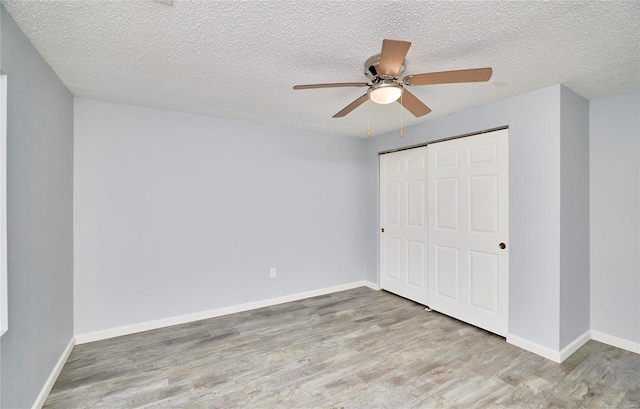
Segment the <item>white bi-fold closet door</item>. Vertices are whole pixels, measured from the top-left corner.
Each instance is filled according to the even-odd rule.
[[[506,129],[478,135],[430,144],[423,147],[380,155],[380,221],[381,225],[380,254],[380,283],[382,288],[430,307],[441,312],[500,335],[507,334],[508,269],[508,142]]]

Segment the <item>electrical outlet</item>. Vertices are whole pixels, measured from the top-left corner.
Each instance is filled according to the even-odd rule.
[[[270,278],[276,278],[276,268],[274,267],[275,268],[270,268]]]

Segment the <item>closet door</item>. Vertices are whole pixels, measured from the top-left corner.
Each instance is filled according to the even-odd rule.
[[[507,334],[508,270],[508,149],[507,129],[494,132],[463,138],[428,145],[428,183],[429,291],[429,306],[435,310],[503,336]]]
[[[380,284],[381,288],[425,305],[428,303],[427,280],[427,222],[426,207],[427,151],[425,147],[380,155]]]

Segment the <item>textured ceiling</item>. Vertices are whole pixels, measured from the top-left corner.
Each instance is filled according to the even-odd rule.
[[[489,83],[435,85],[410,88],[433,112],[418,120],[405,110],[402,117],[405,126],[551,85],[561,83],[590,100],[640,89],[640,2],[555,1],[551,2],[335,1],[312,0],[290,1],[230,1],[174,0],[172,7],[152,0],[52,0],[6,0],[2,3],[71,92],[76,96],[347,135],[365,136],[368,117],[373,135],[400,128],[400,104],[377,105],[369,101],[344,118],[334,119],[330,117],[363,93],[363,87],[292,91],[294,84],[365,81],[362,64],[369,57],[380,52],[382,38],[400,39],[412,42],[407,58],[406,74],[491,66],[495,72]]]

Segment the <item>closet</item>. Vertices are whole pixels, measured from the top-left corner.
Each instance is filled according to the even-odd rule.
[[[437,311],[503,336],[507,334],[508,295],[508,129],[495,131],[433,143],[424,146],[380,155],[380,282],[381,288],[428,306]]]

